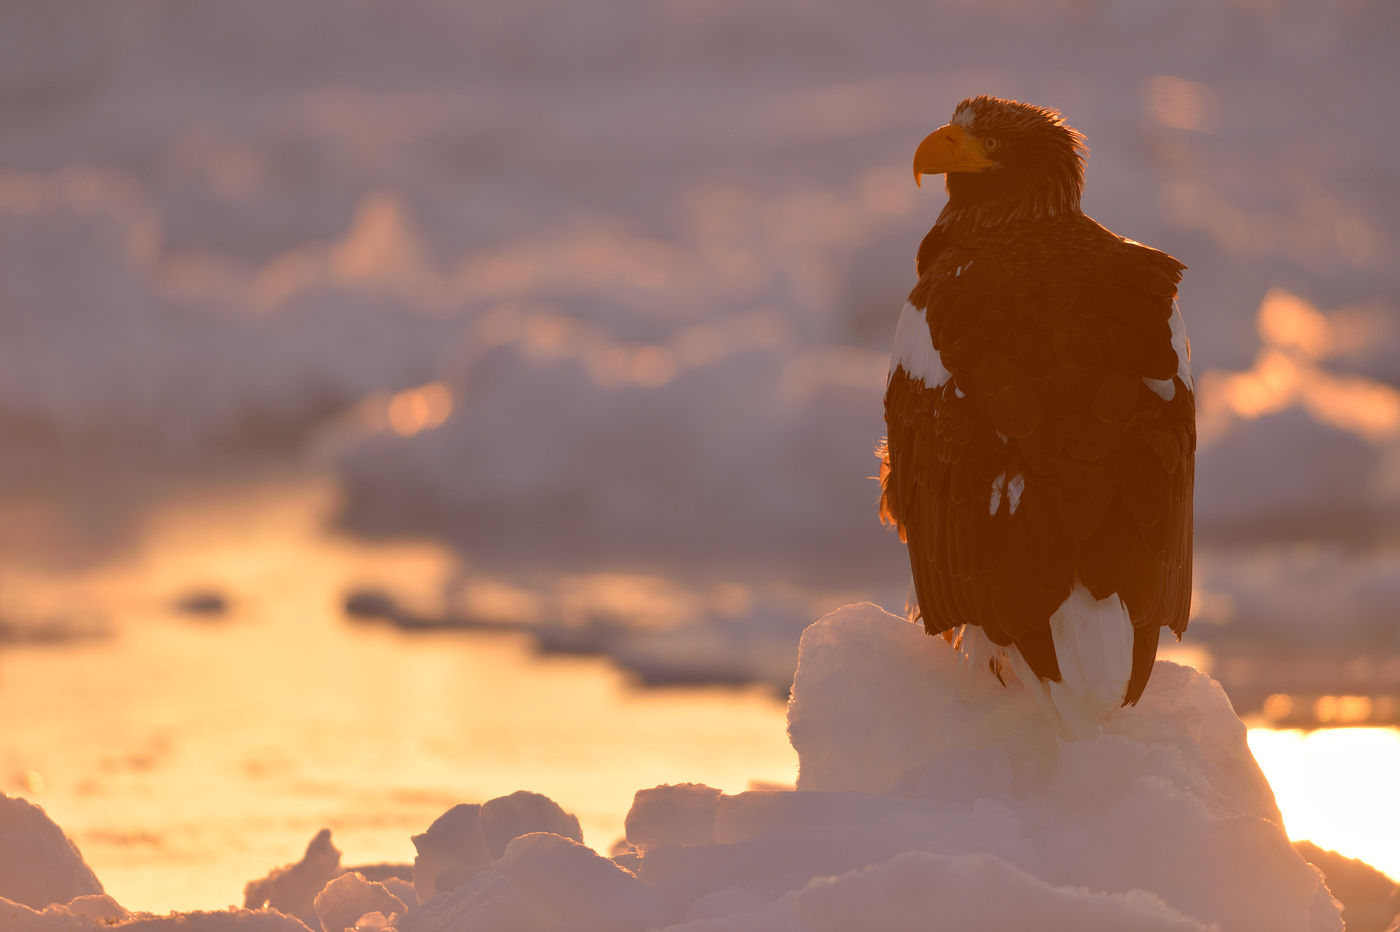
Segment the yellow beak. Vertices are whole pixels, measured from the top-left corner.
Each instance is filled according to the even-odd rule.
[[[981,172],[995,164],[984,152],[979,140],[956,124],[948,124],[941,127],[925,138],[917,147],[913,163],[913,171],[916,184],[921,187],[921,175],[926,174],[939,174],[951,172]]]

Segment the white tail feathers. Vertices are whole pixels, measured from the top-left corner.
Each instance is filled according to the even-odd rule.
[[[1061,677],[1059,682],[1043,682],[1033,673],[1015,646],[1003,647],[993,644],[979,626],[969,625],[960,630],[956,644],[975,676],[995,676],[999,681],[1017,680],[1031,693],[1048,717],[1056,721],[1063,736],[1072,739],[1097,734],[1102,723],[1121,707],[1132,670],[1133,628],[1127,608],[1116,593],[1096,601],[1088,589],[1079,582],[1049,620]]]
[[[1132,670],[1133,628],[1129,613],[1120,596],[1114,592],[1102,600],[1095,600],[1087,588],[1077,581],[1070,594],[1051,617],[1050,625],[1062,681],[1047,683],[1051,701],[1072,734],[1089,733],[1121,707]]]

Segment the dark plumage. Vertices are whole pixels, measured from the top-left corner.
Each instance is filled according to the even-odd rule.
[[[1184,266],[1169,255],[1113,234],[1080,212],[1085,143],[1057,112],[990,96],[960,102],[950,123],[925,139],[915,157],[915,175],[945,172],[949,201],[917,252],[918,279],[901,320],[885,401],[888,442],[882,450],[881,515],[908,544],[919,613],[930,634],[975,624],[997,645],[1015,647],[1039,679],[1062,679],[1051,619],[1080,583],[1096,601],[1120,597],[1131,624],[1131,672],[1123,668],[1122,704],[1137,702],[1150,675],[1161,625],[1182,634],[1190,606],[1192,497],[1195,440],[1193,388],[1185,336],[1173,303]]]

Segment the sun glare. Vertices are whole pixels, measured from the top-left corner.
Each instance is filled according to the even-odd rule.
[[[1308,841],[1365,861],[1393,878],[1400,878],[1400,809],[1393,804],[1395,774],[1400,771],[1400,730],[1385,728],[1339,728],[1310,731],[1255,728],[1248,732],[1249,747],[1272,786],[1291,839]],[[1324,697],[1343,721],[1342,712],[1355,712],[1354,701],[1363,697]]]

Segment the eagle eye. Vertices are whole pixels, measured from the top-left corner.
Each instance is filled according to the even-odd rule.
[[[995,150],[998,144],[996,139],[992,138],[984,138],[982,141],[983,150],[990,151]]]

